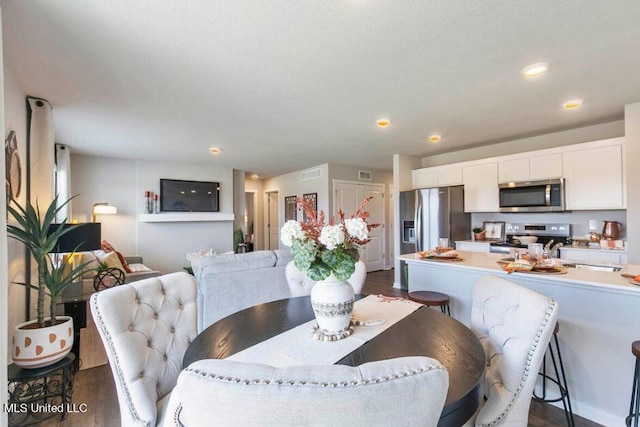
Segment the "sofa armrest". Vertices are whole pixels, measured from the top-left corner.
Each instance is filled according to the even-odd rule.
[[[126,256],[124,257],[126,261],[128,264],[132,264],[136,263],[139,264],[143,264],[143,257],[141,256],[136,256]]]

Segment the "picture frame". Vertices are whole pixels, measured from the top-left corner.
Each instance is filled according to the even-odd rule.
[[[284,200],[285,200],[285,222],[291,220],[297,220],[297,196],[286,196]]]
[[[486,240],[501,241],[505,240],[505,222],[499,221],[483,221],[483,230],[486,232],[485,235]]]
[[[317,193],[305,193],[307,194],[303,194],[303,200],[308,201],[310,201],[310,203],[317,215]],[[307,222],[310,218],[308,218],[306,212],[303,211],[303,222]],[[317,220],[317,217],[312,219]]]

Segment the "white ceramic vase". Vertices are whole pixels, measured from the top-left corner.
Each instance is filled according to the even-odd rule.
[[[352,287],[348,282],[339,280],[332,274],[327,279],[317,282],[313,287],[311,291],[311,303],[318,323],[318,327],[326,334],[338,334],[349,329],[351,316],[353,310],[354,298],[354,292]]]
[[[28,328],[27,326],[37,321],[30,321],[20,324],[15,327],[12,346],[12,358],[14,363],[18,366],[25,368],[37,368],[50,365],[64,358],[70,351],[74,341],[73,320],[70,316],[57,316],[56,318],[60,323],[42,328]],[[48,317],[46,321],[51,320]]]

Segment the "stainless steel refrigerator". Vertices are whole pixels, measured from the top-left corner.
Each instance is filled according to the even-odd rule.
[[[454,247],[456,240],[469,240],[471,235],[471,214],[464,213],[464,197],[463,186],[433,188],[410,191],[400,193],[400,205],[401,249],[400,254],[412,253],[437,247],[439,237],[448,237],[450,246]],[[407,289],[407,274],[405,265],[401,262],[401,288]]]

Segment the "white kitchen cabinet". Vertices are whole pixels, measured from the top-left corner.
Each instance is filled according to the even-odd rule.
[[[562,247],[560,250],[560,255],[561,259],[566,260],[579,262],[592,263],[617,264],[627,264],[627,255],[626,251],[607,249],[575,248],[577,247]]]
[[[514,182],[520,182],[530,180],[530,160],[528,156],[523,158],[513,159],[498,162],[499,174],[499,183]]]
[[[463,167],[464,194],[465,212],[499,212],[498,162],[482,163]]]
[[[413,189],[463,185],[462,166],[447,166],[445,167],[432,167],[415,170],[412,171]]]
[[[523,157],[499,161],[499,183],[542,180],[562,177],[562,154],[558,153],[541,155],[529,155],[525,153]]]
[[[621,145],[605,146],[563,153],[563,169],[565,181],[566,210],[620,209],[625,208],[623,164],[623,149]]]
[[[530,157],[530,180],[541,180],[559,178],[563,177],[563,161],[561,153],[553,153],[555,154],[535,155]]]
[[[468,241],[456,241],[455,244],[456,250],[460,251],[464,251],[486,253],[490,253],[490,242]]]

